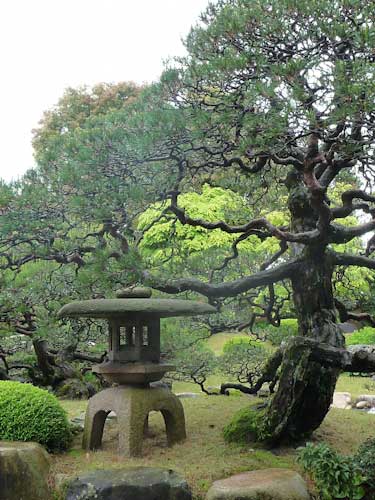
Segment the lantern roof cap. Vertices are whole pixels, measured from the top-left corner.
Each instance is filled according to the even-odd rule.
[[[119,298],[150,298],[152,294],[152,289],[148,287],[143,287],[133,286],[116,291],[116,297]]]
[[[118,298],[114,299],[99,299],[76,301],[63,306],[58,313],[58,318],[67,317],[75,318],[80,317],[114,319],[124,317],[130,314],[134,315],[138,313],[140,316],[167,317],[188,316],[215,313],[216,309],[209,304],[191,300],[151,298]]]

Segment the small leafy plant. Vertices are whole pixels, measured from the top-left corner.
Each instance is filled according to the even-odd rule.
[[[375,438],[372,438],[365,441],[359,448],[356,454],[353,459],[355,463],[358,467],[365,478],[369,489],[373,496],[369,498],[375,498]]]
[[[359,500],[364,498],[366,491],[364,485],[366,481],[361,469],[352,457],[343,456],[331,449],[328,445],[324,444],[313,445],[309,443],[303,448],[299,450],[298,461],[302,466],[304,470],[310,474],[321,496],[322,500],[334,500],[338,499],[353,500]]]

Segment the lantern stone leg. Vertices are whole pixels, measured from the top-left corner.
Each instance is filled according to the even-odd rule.
[[[84,449],[96,449],[101,446],[103,431],[106,418],[110,411],[114,411],[117,416],[119,431],[119,453],[128,457],[139,456],[142,451],[145,423],[150,411],[160,411],[163,415],[166,427],[167,438],[169,446],[186,438],[185,421],[183,407],[179,399],[168,389],[163,388],[124,386],[118,386],[100,392],[90,399],[86,415],[83,445]]]

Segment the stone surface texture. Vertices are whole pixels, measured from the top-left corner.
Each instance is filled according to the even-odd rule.
[[[365,401],[360,401],[358,402],[357,402],[355,406],[356,406],[357,409],[367,409],[371,408],[371,404],[370,406],[369,402]]]
[[[115,299],[97,299],[72,302],[62,307],[58,313],[58,317],[79,317],[102,318],[110,318],[123,317],[128,313],[139,313],[143,315],[151,315],[159,317],[190,316],[204,314],[215,313],[216,309],[212,306],[208,304],[190,300],[170,299],[124,298],[119,298]]]
[[[352,353],[355,353],[359,351],[364,351],[370,354],[375,354],[375,345],[367,344],[358,344],[354,345],[351,345],[347,346],[347,350]]]
[[[124,288],[126,289],[121,289],[116,292],[116,297],[119,298],[150,298],[152,294],[152,289],[148,287],[141,287],[133,286],[135,287]]]
[[[333,396],[332,407],[340,409],[349,409],[352,407],[351,404],[351,394],[347,392],[335,392]]]
[[[146,387],[118,386],[103,391],[90,398],[86,414],[83,441],[83,448],[88,449],[100,449],[105,421],[110,411],[116,412],[119,431],[119,453],[129,457],[141,455],[145,424],[150,411],[161,411],[165,421],[168,445],[172,445],[186,438],[185,421],[183,407],[180,401],[170,390],[156,387]]]
[[[22,442],[0,441],[0,500],[46,500],[50,498],[50,493],[47,481],[50,465],[49,455],[42,446],[37,443],[29,442]]]
[[[103,375],[107,381],[123,385],[130,384],[146,384],[152,382],[158,381],[163,377],[166,372],[175,370],[174,364],[145,362],[144,361],[123,363],[110,361],[104,363],[92,366],[92,371]]]
[[[247,472],[235,475],[228,478],[214,482],[207,495],[206,500],[310,500],[310,496],[305,482],[299,474],[294,471],[283,469],[265,469],[256,471]]]
[[[172,470],[156,468],[139,467],[135,468],[112,470],[98,470],[80,476],[71,481],[67,484],[66,495],[66,500],[181,500],[191,500],[192,498],[189,486],[184,479]]]
[[[358,326],[356,324],[349,322],[341,322],[343,323],[338,323],[338,326],[343,333],[352,333],[358,330]]]
[[[374,407],[375,405],[375,395],[372,395],[367,394],[363,395],[359,395],[356,401],[358,402],[361,401],[365,401],[369,403],[370,407]]]
[[[180,393],[176,393],[176,396],[181,399],[188,398],[196,398],[201,396],[201,394],[199,393],[187,392],[184,392]]]

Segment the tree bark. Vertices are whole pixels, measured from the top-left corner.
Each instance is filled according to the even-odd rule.
[[[298,321],[300,337],[317,341],[312,343],[291,342],[285,350],[279,371],[279,381],[277,390],[266,411],[266,427],[272,441],[277,442],[281,440],[295,440],[311,433],[321,424],[329,409],[340,370],[339,366],[324,364],[316,358],[313,344],[322,344],[342,349],[345,343],[343,335],[336,323],[336,312],[332,284],[334,264],[324,241],[319,241],[311,246],[294,245],[293,252],[296,257],[304,256],[298,273],[291,277],[293,300]],[[289,206],[292,217],[291,225],[294,231],[307,231],[316,226],[318,215],[311,205],[311,198],[299,175],[293,174],[288,178],[289,196]]]
[[[54,388],[64,380],[78,377],[72,366],[61,356],[53,354],[49,351],[47,341],[43,339],[33,338],[33,346],[37,359],[38,367],[42,375],[42,380],[37,380],[38,385],[52,386]]]
[[[278,388],[267,409],[266,419],[272,441],[289,440],[295,440],[314,431],[322,422],[329,410],[340,368],[328,363],[322,363],[315,354],[314,344],[291,342],[285,352],[281,363]],[[333,267],[329,261],[328,257],[320,254],[313,258],[309,259],[301,269],[300,275],[292,280],[294,299],[299,325],[299,335],[336,348],[344,348],[344,338],[336,322],[336,316],[331,281]]]

